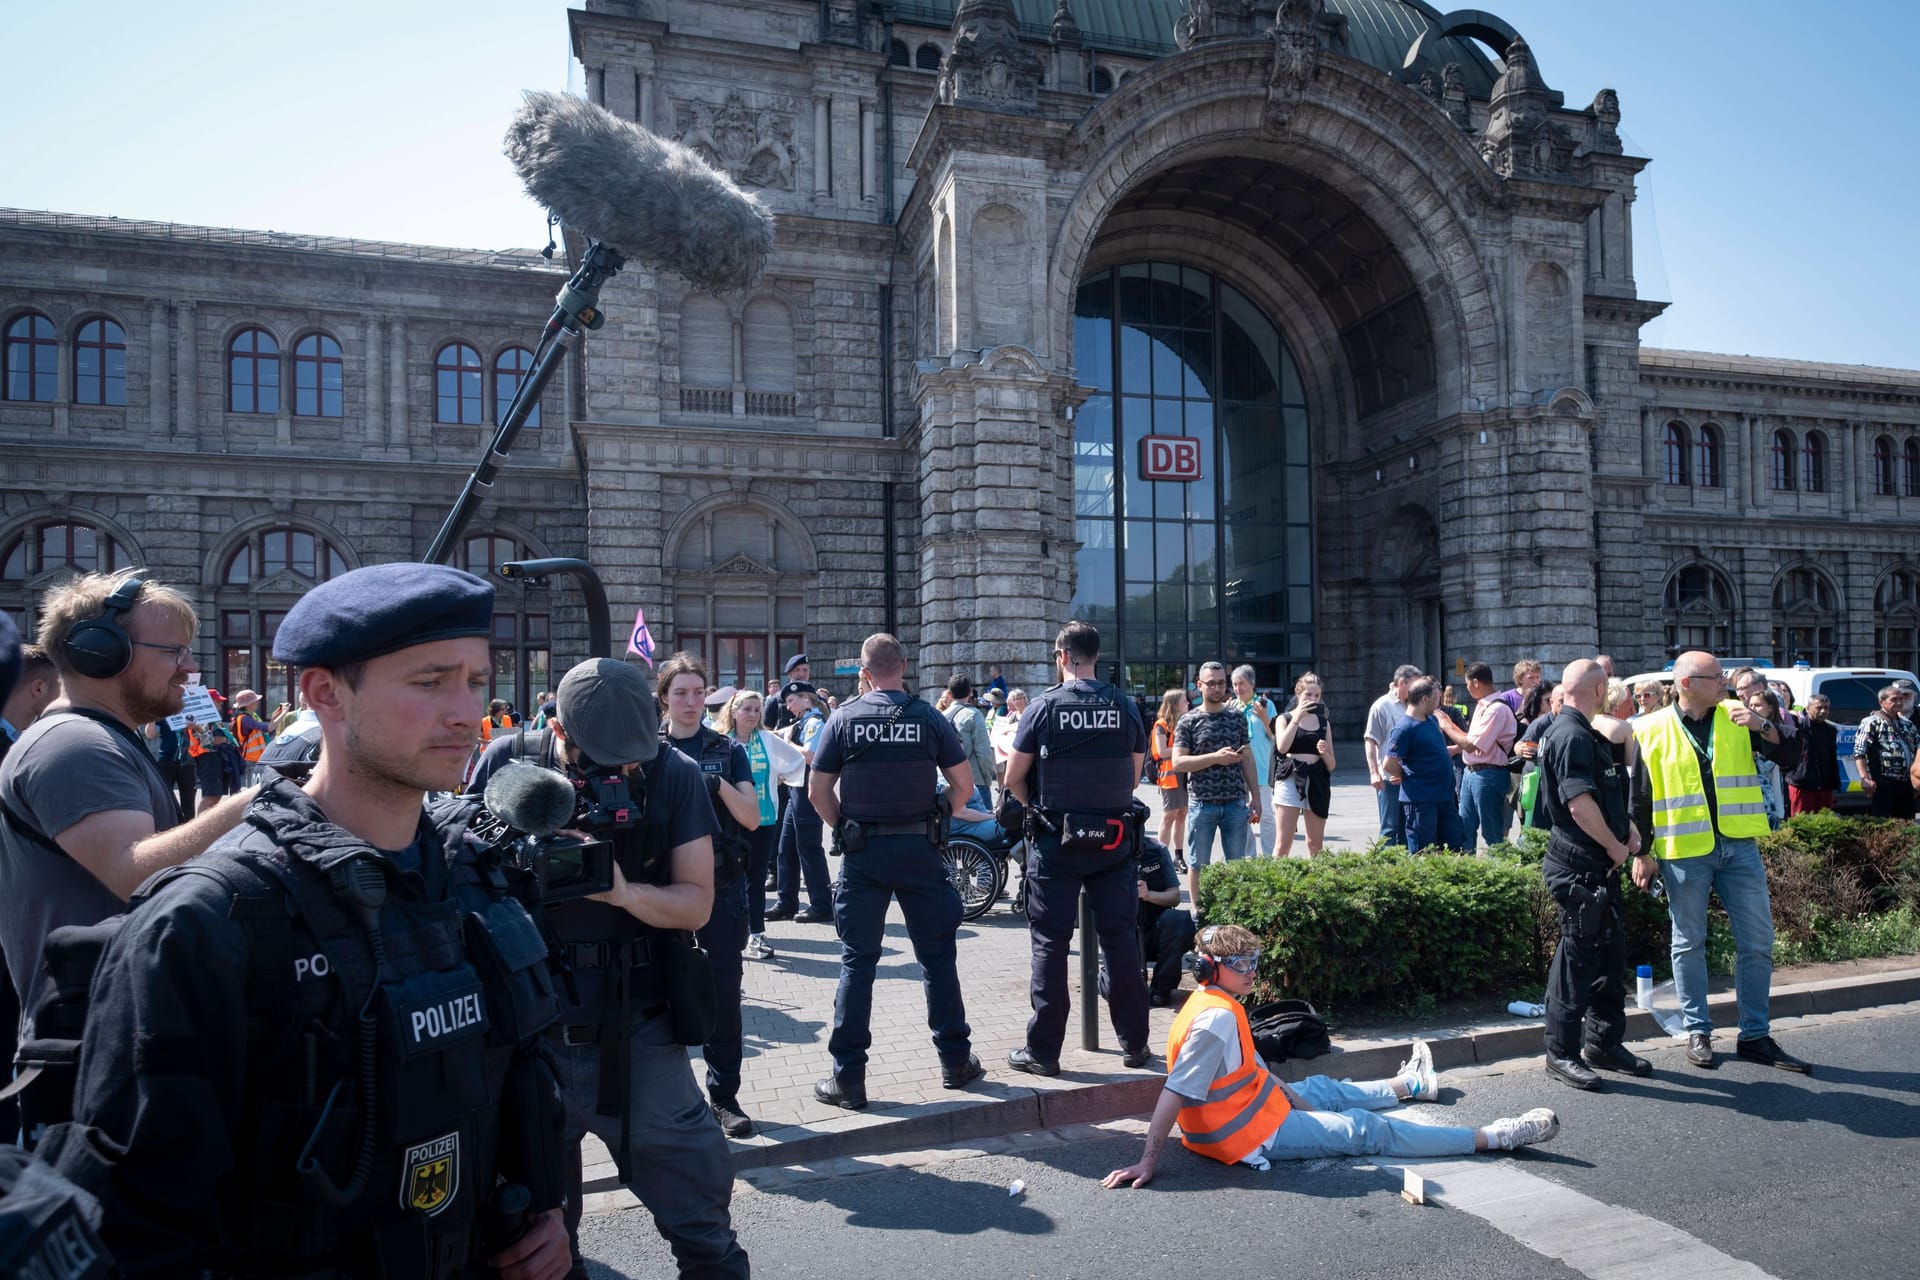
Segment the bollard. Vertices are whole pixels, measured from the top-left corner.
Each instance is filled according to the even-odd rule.
[[[1079,909],[1079,927],[1081,969],[1080,994],[1081,1042],[1083,1050],[1094,1051],[1099,1050],[1099,1006],[1097,945],[1090,894],[1083,888]]]

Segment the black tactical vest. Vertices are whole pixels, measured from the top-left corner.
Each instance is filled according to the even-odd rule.
[[[749,847],[749,837],[720,798],[709,789],[708,795],[720,830],[714,840],[716,888],[732,885],[744,873]],[[721,787],[733,785],[728,776],[735,739],[703,724],[696,736],[689,739],[672,739],[662,724],[663,741],[690,758],[699,766],[705,780],[718,779]]]
[[[1136,779],[1128,730],[1127,701],[1114,687],[1077,681],[1050,689],[1027,714],[1040,710],[1045,717],[1039,735],[1037,802],[1042,810],[1053,812],[1069,810],[1117,814],[1130,808]]]
[[[237,886],[252,876],[268,892],[236,898],[235,915],[264,910],[291,914],[293,927],[281,935],[292,954],[255,954],[253,966],[287,966],[289,974],[248,974],[250,1020],[258,1035],[239,1132],[246,1143],[236,1154],[233,1212],[225,1213],[233,1273],[339,1269],[355,1274],[412,1267],[419,1276],[479,1275],[484,1269],[478,1227],[497,1177],[504,1086],[514,1055],[558,1013],[539,928],[499,878],[478,867],[456,821],[450,857],[436,837],[422,841],[423,875],[404,874],[343,831],[277,802],[276,788],[306,797],[281,781],[270,786],[247,819],[264,838],[248,837],[228,855],[236,866],[206,868]],[[372,1167],[361,1188],[342,1205],[329,1205],[297,1167],[307,1160],[337,1189],[351,1188],[365,1115],[361,1074],[361,1011],[372,1011],[376,1037]],[[355,863],[372,864],[386,884],[386,901],[376,910],[379,943],[341,890]],[[284,1001],[272,1011],[252,1007],[266,991]],[[444,822],[459,804],[435,813]]]
[[[834,731],[841,741],[843,755],[838,787],[843,818],[864,824],[896,824],[929,819],[936,803],[938,737],[934,710],[901,691],[880,691],[859,697],[834,713]]]

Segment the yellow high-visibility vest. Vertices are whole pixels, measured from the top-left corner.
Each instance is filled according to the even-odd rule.
[[[1681,859],[1709,854],[1716,844],[1714,814],[1709,809],[1696,745],[1681,723],[1679,706],[1667,707],[1634,723],[1642,768],[1647,769],[1652,793],[1653,856],[1663,859]],[[1753,752],[1750,731],[1732,723],[1728,703],[1721,703],[1713,713],[1709,753],[1714,784],[1719,835],[1734,838],[1753,838],[1769,831],[1764,793]]]

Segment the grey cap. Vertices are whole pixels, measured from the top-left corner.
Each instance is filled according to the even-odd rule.
[[[586,660],[568,671],[555,692],[556,711],[564,737],[596,764],[609,767],[649,762],[658,751],[658,711],[649,673],[633,664],[606,657]]]

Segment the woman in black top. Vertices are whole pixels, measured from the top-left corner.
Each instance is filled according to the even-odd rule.
[[[1308,671],[1296,680],[1294,706],[1274,724],[1274,801],[1280,821],[1274,856],[1291,856],[1296,826],[1304,811],[1308,858],[1321,852],[1330,803],[1330,775],[1336,760],[1326,717],[1320,676]],[[1281,778],[1280,771],[1291,766],[1291,773]]]

